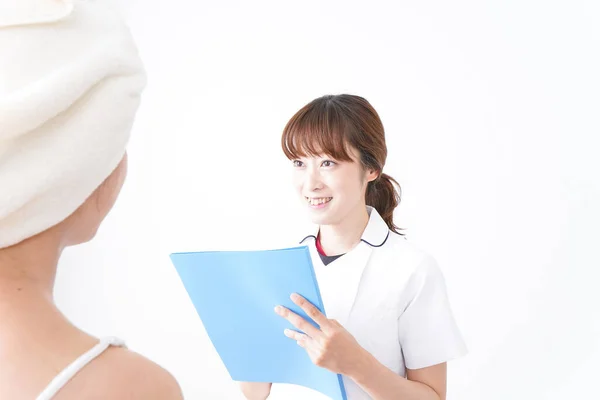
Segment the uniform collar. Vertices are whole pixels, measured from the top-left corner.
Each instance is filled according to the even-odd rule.
[[[369,215],[369,221],[361,237],[361,241],[372,247],[381,247],[388,239],[390,232],[387,225],[380,215],[377,210],[370,206],[367,206],[367,211]],[[315,240],[319,231],[319,226],[314,226],[312,232],[303,238],[300,242],[301,245],[310,238]]]

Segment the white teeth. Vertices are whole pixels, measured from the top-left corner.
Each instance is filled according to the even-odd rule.
[[[331,201],[332,197],[320,198],[310,198],[306,197],[306,199],[309,204],[314,206],[323,204],[328,202]]]

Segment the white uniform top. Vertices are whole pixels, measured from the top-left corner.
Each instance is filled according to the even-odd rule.
[[[316,248],[316,232],[304,238],[301,243],[309,246],[310,252],[327,317],[338,321],[354,336],[360,345],[368,351],[381,363],[399,375],[406,376],[406,368],[419,369],[452,360],[466,354],[466,347],[453,317],[446,290],[444,278],[434,258],[407,241],[404,237],[391,232],[384,221],[375,209],[368,207],[369,221],[358,245],[348,253],[324,266]],[[372,398],[349,378],[343,377],[348,400],[364,400]],[[283,398],[283,391],[288,393],[286,398],[296,398],[292,393],[297,387],[280,389],[276,386],[291,386],[274,384],[270,399]]]

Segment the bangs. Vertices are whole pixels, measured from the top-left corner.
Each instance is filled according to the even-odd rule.
[[[282,149],[288,159],[292,160],[304,157],[326,155],[340,161],[352,161],[348,148],[348,136],[350,127],[341,111],[327,97],[317,99],[305,106],[293,116],[286,126],[282,136]]]

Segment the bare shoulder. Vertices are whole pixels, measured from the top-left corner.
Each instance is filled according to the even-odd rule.
[[[158,400],[181,400],[183,396],[179,385],[173,376],[166,370],[157,364],[139,354],[124,348],[111,348],[82,370],[71,383],[64,388],[64,399],[79,398],[84,392],[87,399],[95,399],[114,398],[135,400],[139,399]],[[62,395],[58,399],[63,400]]]
[[[124,384],[129,382],[134,390],[143,395],[143,399],[182,399],[181,389],[173,376],[165,369],[148,359],[132,351],[121,348],[115,348],[111,354],[106,355],[115,358],[113,364],[120,365],[119,372],[123,376],[127,378]]]

